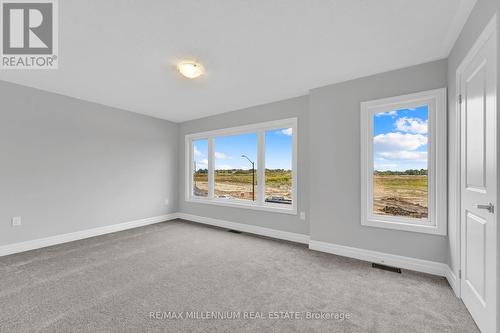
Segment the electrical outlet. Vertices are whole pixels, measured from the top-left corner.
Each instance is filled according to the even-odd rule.
[[[165,205],[168,206],[169,204],[169,199],[168,198],[164,200]]]
[[[21,226],[21,217],[13,217],[12,220],[12,227],[16,227]]]
[[[301,220],[305,220],[306,218],[306,213],[303,211],[301,211],[300,214],[300,218]]]

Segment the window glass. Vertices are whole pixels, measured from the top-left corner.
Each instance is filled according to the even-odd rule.
[[[425,105],[411,109],[400,109],[388,112],[376,113],[373,117],[373,174],[373,214],[394,216],[418,219],[426,219],[428,215],[429,190],[428,173],[428,106]]]
[[[215,160],[214,167],[214,196],[218,198],[231,200],[236,199],[252,201],[256,201],[257,191],[257,133],[244,134],[218,137],[214,138],[214,156]]]
[[[265,201],[269,203],[274,203],[288,205],[292,205],[292,155],[293,151],[292,146],[292,128],[282,128],[280,129],[265,131]]]
[[[197,197],[208,197],[208,139],[202,139],[200,140],[196,140],[192,142],[193,168],[193,195]]]

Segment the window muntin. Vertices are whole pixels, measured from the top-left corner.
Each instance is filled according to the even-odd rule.
[[[288,119],[212,131],[186,135],[186,163],[189,167],[188,174],[193,175],[195,156],[194,144],[199,140],[205,140],[208,144],[207,153],[208,174],[206,178],[208,182],[208,191],[207,196],[194,195],[194,179],[200,180],[201,175],[187,177],[186,188],[186,200],[201,203],[228,206],[236,206],[245,208],[280,212],[290,214],[296,214],[297,152],[297,118]],[[288,157],[278,164],[283,166],[277,175],[268,173],[268,186],[266,186],[266,154],[269,161],[268,165],[273,166],[279,165],[275,162],[288,153]],[[284,136],[281,141],[277,141],[270,133],[279,134]],[[272,200],[271,193],[277,193],[280,200]],[[252,185],[252,161],[254,169],[254,181]],[[266,144],[270,144],[270,148],[266,150]],[[266,133],[268,133],[268,139],[266,143]]]
[[[193,160],[192,195],[198,197],[208,197],[208,139],[200,139],[192,142]]]
[[[415,108],[400,109],[387,112],[378,112],[373,115],[373,199],[372,211],[374,215],[383,215],[409,218],[424,221],[428,218],[429,199],[428,164],[428,105],[423,105]]]
[[[256,201],[257,183],[256,175],[257,161],[257,133],[249,133],[236,135],[216,137],[214,140],[214,162],[214,194],[216,198],[225,199],[232,199]]]
[[[284,205],[291,205],[293,200],[292,176],[293,136],[293,128],[282,128],[270,130],[265,132],[265,202],[274,203]]]
[[[361,224],[367,226],[445,235],[446,231],[446,198],[447,194],[446,181],[447,176],[446,167],[446,88],[388,98],[361,103]]]

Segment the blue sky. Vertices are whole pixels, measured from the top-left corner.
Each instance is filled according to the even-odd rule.
[[[248,156],[254,162],[257,169],[257,134],[241,134],[241,135],[218,137],[214,139],[215,161],[215,169],[250,169],[251,165],[249,161],[241,157],[243,154]],[[265,151],[266,168],[271,169],[282,169],[291,170],[292,158],[292,137],[291,129],[278,129],[270,131],[266,131],[265,136],[266,153]],[[198,140],[193,142],[194,147],[194,158],[197,163],[197,168],[207,168],[208,160],[208,144],[207,140]]]
[[[251,169],[251,165],[249,161],[241,157],[244,153],[251,160],[255,162],[255,168],[257,168],[257,134],[240,134],[242,135],[228,136],[215,138],[215,170],[224,169]]]
[[[292,170],[292,142],[291,129],[280,129],[282,130],[268,131],[266,133],[265,141],[266,151],[265,155],[266,167],[268,169],[279,169]]]
[[[410,169],[427,169],[428,131],[428,106],[423,106],[413,109],[404,109],[374,114],[374,169],[381,171],[391,170],[396,171],[402,171]]]

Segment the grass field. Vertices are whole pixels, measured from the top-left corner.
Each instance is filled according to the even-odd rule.
[[[395,216],[403,216],[415,218],[426,218],[428,214],[428,179],[427,175],[382,175],[374,174],[374,184],[373,193],[374,199],[373,210],[374,214],[390,215]]]
[[[252,174],[251,170],[215,170],[215,197],[235,198],[248,200],[252,200]],[[272,170],[266,169],[265,175],[266,181],[266,198],[271,197],[281,197],[285,199],[292,199],[292,174],[290,170]],[[202,173],[198,172],[194,174],[195,192],[200,196],[206,196],[208,192],[208,177],[207,173]],[[255,172],[255,193],[258,189],[257,176]]]
[[[415,218],[426,218],[428,214],[428,182],[427,175],[382,175],[374,174],[374,199],[373,210],[374,214],[397,216],[403,216]],[[225,198],[235,198],[247,200],[252,200],[252,175],[251,170],[215,170],[215,196]],[[266,198],[275,197],[292,200],[292,173],[288,170],[266,170]],[[208,173],[197,172],[194,176],[195,193],[199,196],[208,196]],[[259,185],[255,176],[255,192],[257,193]]]

